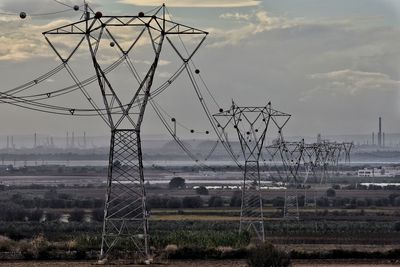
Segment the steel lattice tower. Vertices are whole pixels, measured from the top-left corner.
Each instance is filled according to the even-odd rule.
[[[220,128],[225,132],[228,126],[233,126],[237,134],[241,147],[242,154],[244,159],[244,173],[242,189],[241,212],[239,233],[246,230],[254,233],[258,240],[265,241],[265,236],[263,218],[263,203],[261,194],[260,159],[263,146],[268,129],[271,123],[277,125],[280,130],[286,123],[291,116],[271,108],[271,103],[263,107],[238,107],[233,102],[231,108],[225,111],[223,110],[213,116],[217,121]]]
[[[284,174],[281,178],[286,186],[284,207],[283,214],[284,218],[289,220],[294,219],[299,220],[298,197],[298,190],[297,186],[302,183],[300,183],[298,175],[301,165],[303,159],[304,145],[304,139],[300,142],[287,142],[283,140],[282,129],[280,131],[280,138],[276,140],[274,144],[267,146],[266,148],[273,160],[278,160],[275,158],[279,156],[279,157],[284,169]]]
[[[287,188],[285,192],[284,214],[284,218],[288,220],[293,220],[291,219],[299,220],[299,211],[298,194],[298,190],[299,180],[298,173],[302,162],[304,146],[304,139],[300,142],[282,142],[281,145],[281,149],[280,149],[282,161],[284,165],[286,176],[286,183],[287,187],[292,186],[292,189]]]
[[[145,179],[143,169],[141,141],[141,127],[146,107],[151,97],[151,90],[155,74],[164,42],[170,44],[185,66],[189,63],[191,59],[206,38],[207,32],[203,31],[167,20],[165,16],[166,12],[164,4],[150,15],[141,12],[136,16],[105,16],[100,12],[96,12],[93,18],[88,11],[83,20],[48,31],[43,33],[47,41],[59,58],[69,71],[68,63],[80,46],[86,43],[91,55],[92,63],[97,76],[98,84],[104,105],[101,110],[88,96],[89,103],[97,110],[99,115],[111,129],[111,137],[106,198],[100,259],[106,259],[113,248],[118,244],[127,247],[134,247],[137,258],[149,258],[149,244],[148,213],[146,207],[146,193],[144,185]],[[124,95],[120,95],[115,85],[109,79],[106,71],[102,68],[101,63],[98,59],[101,53],[101,48],[105,41],[123,55],[122,58],[131,69],[135,70],[133,63],[129,59],[129,55],[137,45],[149,45],[153,54],[146,74],[141,80],[136,72],[139,87],[128,89],[132,96],[128,98]],[[63,56],[60,49],[52,39],[53,36],[63,36],[68,37],[79,36],[79,41],[71,53]],[[199,39],[191,39],[193,51],[185,48],[184,54],[174,43],[172,37],[178,37],[182,43],[181,35],[197,35]],[[129,44],[124,46],[118,37],[118,30],[122,28],[137,28],[137,35],[129,38]],[[86,95],[85,87],[77,80],[71,69],[70,75],[80,86],[81,91]],[[139,43],[146,33],[150,41],[147,43]],[[70,110],[72,115],[75,110]]]

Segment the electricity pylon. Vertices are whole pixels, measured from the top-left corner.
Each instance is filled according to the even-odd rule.
[[[271,108],[271,103],[265,106],[259,107],[240,107],[232,103],[231,109],[225,111],[221,109],[219,113],[213,115],[222,131],[225,132],[228,126],[233,126],[237,134],[241,147],[242,154],[244,159],[244,173],[242,189],[241,210],[239,233],[246,230],[254,233],[256,238],[261,241],[265,241],[265,236],[263,218],[263,203],[261,193],[261,187],[260,168],[259,163],[263,146],[268,129],[271,124],[275,124],[280,130],[286,124],[290,117],[290,115]]]
[[[302,185],[299,179],[298,175],[301,165],[303,157],[304,145],[304,140],[298,142],[282,142],[280,151],[283,164],[285,169],[286,177],[286,185],[284,209],[284,218],[288,220],[293,220],[291,219],[299,220],[299,216],[298,189],[298,185]],[[291,189],[288,187],[292,187]]]
[[[299,179],[299,172],[303,160],[304,144],[304,140],[297,142],[288,142],[283,140],[283,136],[281,133],[281,137],[275,141],[272,145],[267,146],[266,148],[273,161],[278,160],[282,162],[282,166],[284,170],[283,177],[281,177],[282,181],[286,186],[284,207],[284,211],[283,213],[284,219],[290,220],[294,219],[299,220],[298,197],[298,185],[302,185]]]
[[[118,244],[135,249],[134,255],[139,258],[149,258],[149,244],[148,213],[146,207],[145,179],[143,169],[141,139],[141,128],[147,103],[152,98],[151,89],[164,43],[169,43],[186,67],[205,39],[207,32],[177,23],[166,19],[166,9],[164,5],[159,8],[150,15],[141,12],[136,16],[105,16],[100,12],[89,12],[89,8],[86,4],[86,12],[83,20],[60,27],[43,33],[47,41],[58,57],[64,64],[70,75],[91,105],[110,128],[111,136],[105,208],[100,259],[105,259]],[[85,42],[89,51],[93,67],[96,74],[101,95],[102,105],[95,103],[83,85],[74,74],[68,63],[78,50]],[[129,67],[138,84],[129,89],[120,88],[109,79],[108,72],[103,69],[101,59],[104,46],[114,48]],[[146,46],[151,50],[148,61],[140,63],[130,60],[129,56],[136,48]],[[55,37],[78,37],[77,41],[72,49],[65,53],[65,45],[60,47]],[[196,35],[200,38],[190,38],[191,49],[186,47],[182,40],[181,35]],[[137,72],[134,63],[140,64],[148,70],[144,74]],[[125,29],[131,30],[128,36],[120,33]],[[186,50],[180,50],[183,44]],[[143,42],[144,36],[148,38]],[[71,110],[71,115],[76,111]],[[178,44],[174,40],[182,42]]]

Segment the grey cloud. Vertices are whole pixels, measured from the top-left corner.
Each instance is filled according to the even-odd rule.
[[[318,88],[310,92],[324,91],[335,94],[355,95],[367,90],[388,91],[396,90],[400,89],[400,81],[392,80],[388,75],[381,73],[377,73],[357,71],[346,69],[325,73],[319,73],[310,75],[310,79],[320,81],[321,83]]]

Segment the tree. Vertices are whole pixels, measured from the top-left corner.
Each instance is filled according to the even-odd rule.
[[[186,208],[199,208],[203,206],[203,199],[202,201],[201,197],[184,197],[182,201],[183,207]]]
[[[147,208],[150,210],[154,208],[166,208],[166,207],[168,200],[168,199],[160,197],[161,196],[152,196],[147,199]]]
[[[3,221],[23,221],[29,214],[23,207],[17,204],[10,202],[2,202],[4,203],[0,203],[0,211],[1,209],[0,216],[0,220]]]
[[[46,221],[56,221],[60,219],[60,214],[55,212],[51,212],[47,211],[45,215],[46,217]]]
[[[170,198],[167,202],[167,208],[174,208],[172,209],[180,208],[182,207],[182,203],[181,199],[177,198]]]
[[[282,197],[274,197],[276,198],[272,199],[272,206],[275,207],[284,207],[285,199]]]
[[[40,221],[42,220],[43,216],[43,210],[38,209],[34,209],[36,210],[31,211],[29,215],[29,221],[41,222]]]
[[[336,192],[333,188],[329,188],[326,192],[327,197],[335,197],[336,196]]]
[[[211,207],[223,207],[224,203],[222,197],[218,196],[213,196],[209,199],[208,204],[208,206]]]
[[[242,200],[241,199],[241,191],[235,191],[231,198],[230,203],[230,207],[240,207],[241,205]]]
[[[169,188],[172,189],[178,189],[185,188],[185,179],[184,179],[181,177],[175,177],[171,179],[169,183]]]
[[[199,186],[201,187],[196,188],[196,193],[200,195],[208,195],[209,193],[208,189],[204,186]]]

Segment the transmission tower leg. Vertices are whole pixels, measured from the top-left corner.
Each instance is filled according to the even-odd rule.
[[[146,206],[146,194],[144,184],[144,180],[141,145],[140,132],[135,130],[113,130],[111,134],[107,187],[103,226],[102,241],[100,256],[101,260],[106,259],[110,254],[111,250],[116,248],[119,244],[123,244],[124,249],[129,248],[129,252],[132,251],[134,259],[147,259],[149,255],[148,244],[148,224]]]
[[[263,218],[263,212],[261,192],[261,184],[259,169],[259,162],[255,161],[246,161],[245,166],[244,176],[244,180],[242,188],[242,195],[241,214],[239,232],[240,233],[245,230],[249,231],[254,233],[258,240],[264,242],[265,240],[265,236]]]
[[[290,190],[286,189],[285,194],[284,213],[284,219],[289,220],[299,220],[298,198],[297,190],[293,191],[288,191]]]

